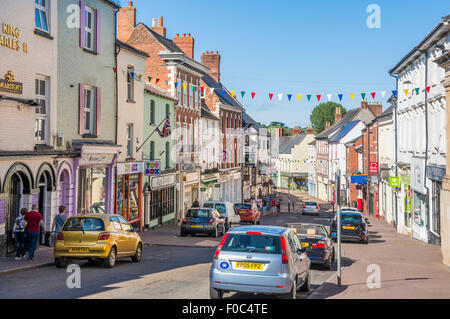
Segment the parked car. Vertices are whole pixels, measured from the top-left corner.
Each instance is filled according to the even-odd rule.
[[[238,226],[226,233],[216,250],[210,272],[210,298],[215,299],[221,299],[226,292],[243,292],[280,295],[286,298],[295,299],[297,290],[310,291],[310,262],[307,256],[308,247],[302,247],[300,242],[293,229],[283,227],[265,226]]]
[[[341,211],[348,211],[359,212],[357,208],[351,207],[350,207],[344,206],[346,207],[341,207]]]
[[[54,249],[55,265],[59,268],[65,267],[70,260],[75,259],[87,259],[90,261],[101,260],[106,268],[110,268],[114,266],[117,258],[131,257],[133,261],[138,262],[141,260],[143,252],[143,244],[141,238],[133,229],[126,219],[119,215],[95,214],[80,215],[69,217],[64,224],[61,231],[57,235]]]
[[[245,223],[260,224],[260,220],[261,216],[260,211],[256,210],[253,209],[251,204],[244,203],[240,203],[238,204],[234,204],[234,207],[237,215],[239,215],[240,219],[240,224]]]
[[[307,252],[307,254],[312,263],[320,264],[327,269],[331,269],[333,263],[335,259],[335,249],[330,235],[324,226],[319,224],[303,223],[292,223],[287,225],[284,227],[294,228],[298,237],[300,240],[302,247],[311,247],[311,251]]]
[[[341,230],[342,240],[360,241],[368,245],[369,241],[369,235],[368,226],[364,218],[361,213],[350,212],[346,211],[342,212],[341,210]],[[337,215],[335,215],[331,224],[330,230],[332,239],[335,241],[337,240]]]
[[[239,224],[240,222],[240,218],[238,214],[237,216],[234,208],[233,203],[229,202],[209,201],[203,204],[204,209],[205,208],[215,208],[225,220],[225,222],[226,232],[230,228],[232,224]]]
[[[306,201],[305,203],[304,201],[302,212],[303,215],[308,214],[314,214],[318,216],[320,215],[320,208],[317,202],[310,201]]]
[[[226,232],[225,227],[225,220],[221,216],[217,210],[213,208],[190,208],[187,212],[184,218],[180,227],[180,235],[183,236],[190,234],[194,235],[198,233],[208,234],[216,238],[223,235]]]

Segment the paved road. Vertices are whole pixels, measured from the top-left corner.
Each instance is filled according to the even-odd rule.
[[[0,298],[156,298],[175,298],[185,299],[209,298],[209,270],[214,249],[212,248],[160,246],[151,246],[145,248],[142,263],[133,263],[128,259],[119,261],[113,269],[105,269],[100,265],[90,265],[85,262],[77,262],[81,270],[81,288],[68,289],[66,282],[71,273],[66,272],[66,269],[58,269],[52,266],[0,277]],[[262,225],[282,225],[286,223],[295,221],[316,222],[328,225],[330,216],[323,211],[320,217],[305,216],[283,213],[276,217],[268,216],[263,218]],[[312,274],[312,290],[316,288],[330,277],[334,271],[327,271],[313,265]],[[231,293],[225,295],[225,298],[262,298],[251,294]],[[304,298],[308,294],[302,293],[297,298]]]

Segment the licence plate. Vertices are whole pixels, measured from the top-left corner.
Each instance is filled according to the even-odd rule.
[[[203,228],[203,225],[191,225],[191,228]]]
[[[307,242],[301,242],[302,247],[308,247],[309,245],[309,243]]]
[[[89,249],[87,248],[69,248],[69,253],[89,253]]]
[[[264,269],[263,268],[263,264],[261,263],[242,262],[241,262],[236,262],[235,268],[240,269],[260,270]]]
[[[355,226],[343,226],[343,229],[352,230],[356,229],[355,228]]]

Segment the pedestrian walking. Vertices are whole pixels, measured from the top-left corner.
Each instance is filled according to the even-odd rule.
[[[272,212],[272,216],[275,216],[276,214],[276,206],[277,204],[275,196],[273,199],[272,197],[271,206]]]
[[[16,218],[13,228],[13,232],[12,237],[15,238],[16,242],[16,255],[15,259],[18,260],[23,259],[25,258],[26,242],[26,235],[25,231],[27,223],[24,218],[28,211],[26,208],[22,208],[20,214],[20,216]]]
[[[29,238],[29,250],[28,261],[33,261],[34,257],[35,250],[39,241],[40,231],[39,227],[43,228],[42,229],[43,233],[45,233],[45,226],[43,221],[42,214],[38,212],[38,205],[34,204],[31,211],[26,214],[24,218],[27,223],[26,227],[27,235]]]
[[[281,197],[276,196],[278,197],[277,198],[276,207],[277,207],[276,214],[277,216],[280,213],[281,209],[281,201],[282,201]]]
[[[262,204],[263,216],[266,216],[267,210],[267,203],[268,205],[266,198],[263,198]]]
[[[262,202],[261,196],[258,196],[256,200],[256,204],[258,208],[258,210],[261,210],[261,206]]]
[[[191,207],[192,208],[199,208],[200,206],[200,205],[197,199],[193,202],[193,203]]]
[[[61,230],[66,220],[66,207],[64,206],[60,206],[58,209],[58,214],[54,217],[52,225],[51,231],[54,232],[54,243],[56,240],[56,238],[58,234]]]

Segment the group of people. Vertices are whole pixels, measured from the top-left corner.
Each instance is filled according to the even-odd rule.
[[[36,248],[38,244],[41,230],[44,234],[46,230],[42,215],[38,210],[38,205],[34,204],[29,212],[27,208],[21,208],[20,215],[16,219],[13,228],[13,235],[12,235],[16,242],[16,260],[25,259],[26,257],[26,252],[28,252],[28,261],[33,261]],[[51,231],[55,233],[55,237],[59,233],[66,219],[66,210],[65,206],[59,206],[58,213],[53,220]]]
[[[255,210],[261,211],[262,208],[262,215],[265,216],[268,214],[268,206],[269,204],[266,198],[267,197],[257,196],[257,198],[252,198],[251,202],[252,206],[252,209]],[[278,195],[278,194],[274,197],[273,196],[270,203],[271,205],[272,216],[277,216],[280,212],[281,199]]]

